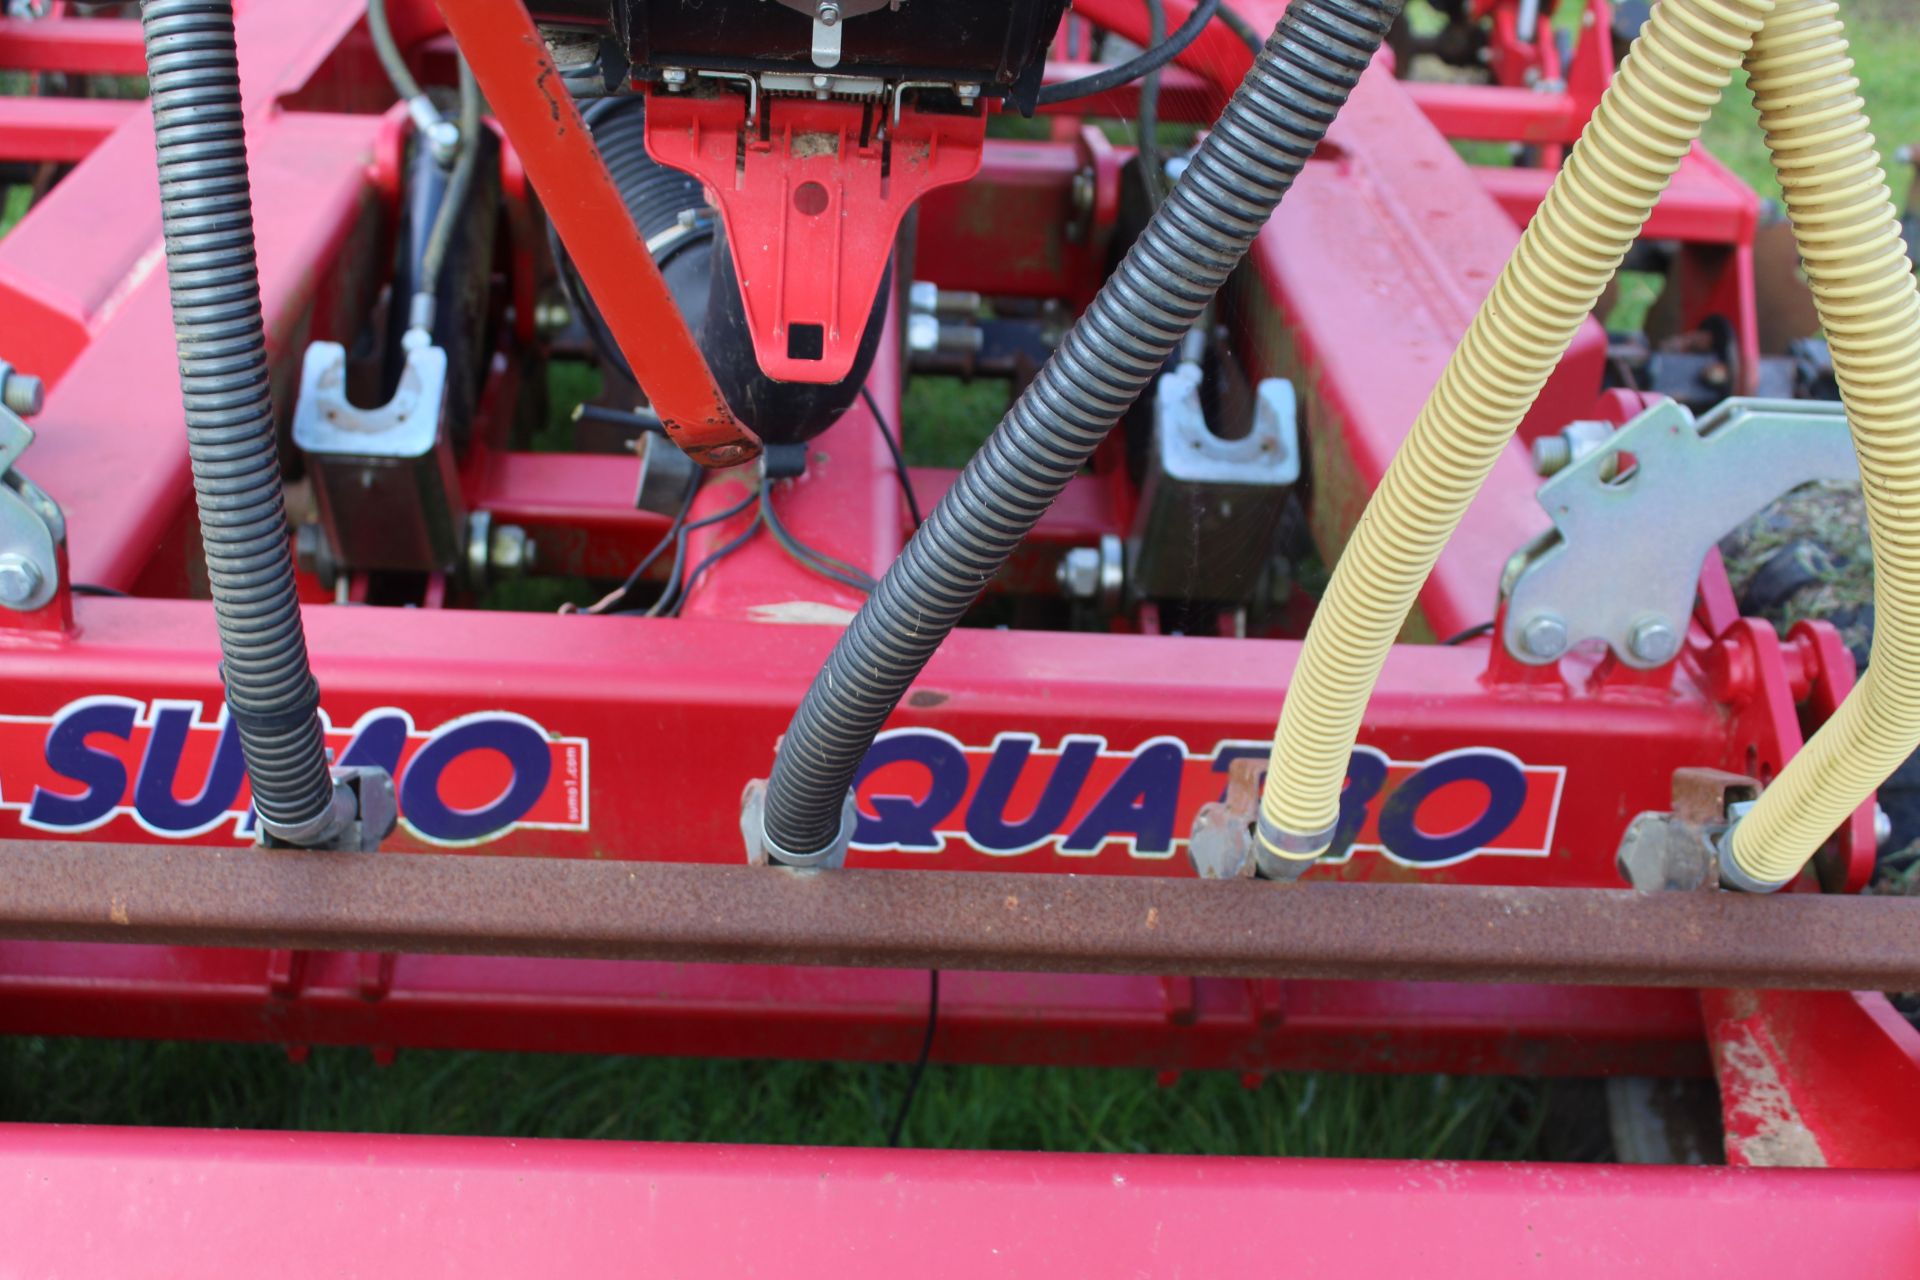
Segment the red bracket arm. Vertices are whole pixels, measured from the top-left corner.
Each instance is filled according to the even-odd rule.
[[[614,336],[672,439],[691,457],[709,467],[731,466],[751,459],[760,451],[758,438],[734,417],[669,293],[522,0],[438,0],[449,27]]]
[[[981,167],[985,114],[925,114],[886,95],[864,102],[721,92],[713,94],[652,93],[646,109],[647,144],[653,158],[702,178],[723,217],[759,365],[768,376],[785,382],[837,382],[849,373],[902,219],[921,193],[973,177]]]

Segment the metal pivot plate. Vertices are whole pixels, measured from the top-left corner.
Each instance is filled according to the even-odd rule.
[[[295,444],[305,452],[363,457],[416,458],[432,453],[437,440],[445,394],[447,359],[444,349],[428,344],[413,345],[408,351],[398,386],[388,403],[371,409],[353,405],[347,396],[347,359],[345,349],[335,342],[313,342],[303,360],[300,394],[295,407],[293,430]]]
[[[12,410],[0,405],[0,607],[21,613],[42,609],[57,593],[59,582],[59,546],[64,542],[65,524],[60,508],[46,493],[13,469],[35,435]]]
[[[1807,482],[1856,480],[1859,473],[1844,411],[1838,403],[1729,399],[1696,423],[1688,409],[1670,400],[1649,409],[1541,485],[1537,496],[1556,528],[1514,557],[1503,576],[1502,591],[1507,600],[1503,640],[1509,653],[1525,664],[1546,664],[1583,640],[1603,639],[1629,667],[1658,668],[1678,655],[1706,556],[1722,538],[1772,501]]]

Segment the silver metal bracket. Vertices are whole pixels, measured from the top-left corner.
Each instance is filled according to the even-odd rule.
[[[13,409],[0,404],[0,608],[18,612],[34,612],[51,602],[59,588],[59,551],[65,539],[64,515],[53,499],[14,468],[35,436]]]
[[[1837,403],[1733,398],[1698,421],[1679,403],[1668,400],[1641,413],[1598,447],[1582,453],[1541,485],[1537,496],[1556,528],[1512,557],[1503,575],[1501,591],[1507,602],[1502,643],[1523,664],[1550,664],[1583,640],[1603,640],[1625,665],[1645,670],[1663,666],[1679,655],[1704,561],[1719,541],[1768,504],[1806,482],[1856,480],[1858,468],[1843,407]]]
[[[1159,378],[1154,393],[1152,435],[1138,504],[1128,539],[1127,585],[1136,597],[1185,599],[1239,604],[1250,600],[1271,557],[1278,529],[1301,469],[1297,401],[1291,382],[1269,377],[1255,386],[1252,420],[1246,434],[1235,439],[1216,434],[1208,422],[1201,400],[1202,366],[1186,360]]]
[[[898,9],[900,0],[778,0],[784,6],[798,11],[812,18],[810,53],[813,64],[825,71],[838,66],[841,55],[841,25],[847,19],[885,8]]]
[[[306,455],[329,545],[343,568],[457,572],[468,552],[467,514],[445,425],[448,357],[418,328],[405,336],[406,360],[393,395],[385,404],[365,409],[349,400],[347,355],[339,343],[313,342],[306,351],[293,418],[293,441]]]

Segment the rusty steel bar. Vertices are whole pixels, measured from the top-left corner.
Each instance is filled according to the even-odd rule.
[[[522,0],[440,0],[441,12],[493,110],[514,144],[533,186],[634,373],[671,438],[693,459],[713,468],[736,465],[758,456],[759,438],[733,415],[626,207]]]
[[[0,938],[186,945],[855,966],[1319,978],[1902,990],[1920,988],[1920,900],[1792,894],[1769,898],[1735,894],[1309,882],[1305,884],[905,871],[797,871],[748,867],[447,855],[356,854],[0,841]]]

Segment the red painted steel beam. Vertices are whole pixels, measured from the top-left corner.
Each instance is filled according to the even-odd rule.
[[[1404,90],[1433,126],[1450,139],[1563,145],[1576,139],[1587,118],[1582,104],[1567,92],[1543,93],[1491,85],[1437,81],[1402,81]]]
[[[0,18],[0,66],[9,70],[116,76],[145,76],[146,66],[140,23],[134,19],[50,17],[42,19]]]
[[[692,457],[710,467],[747,462],[759,452],[758,438],[733,415],[669,292],[521,0],[440,0],[442,12],[582,277],[593,294],[623,354],[673,439]]]
[[[508,712],[582,746],[575,823],[567,822],[558,765],[543,794],[556,808],[537,829],[515,831],[516,848],[532,854],[731,862],[742,857],[737,815],[743,784],[766,773],[775,741],[835,637],[834,626],[491,613],[316,607],[305,618],[329,721],[343,732],[374,713],[403,715],[423,737],[473,713]],[[1168,805],[1170,848],[1135,853],[1121,840],[1073,857],[1046,843],[1018,856],[988,856],[959,835],[968,805],[954,796],[938,853],[855,848],[859,865],[1187,875],[1182,845],[1194,811],[1223,790],[1221,743],[1258,751],[1269,739],[1300,646],[1282,641],[962,629],[951,636],[890,724],[945,735],[982,755],[1002,733],[1030,734],[1049,752],[1070,735],[1097,735],[1121,761],[1147,743],[1174,739],[1190,753],[1176,773],[1155,774],[1152,803]],[[1389,658],[1360,739],[1395,760],[1417,762],[1467,747],[1506,752],[1532,769],[1529,794],[1541,802],[1529,839],[1541,844],[1414,871],[1366,850],[1315,875],[1494,883],[1618,886],[1614,847],[1633,812],[1669,808],[1672,773],[1682,767],[1732,768],[1776,766],[1787,747],[1769,716],[1730,719],[1686,670],[1661,699],[1589,687],[1584,662],[1570,662],[1568,688],[1525,698],[1485,682],[1485,647],[1400,647]],[[34,835],[19,819],[39,779],[75,794],[40,762],[53,716],[85,697],[197,700],[209,728],[194,731],[187,762],[172,761],[185,796],[202,788],[220,702],[210,606],[181,600],[77,600],[78,635],[57,646],[0,645],[0,686],[8,689],[5,757],[14,764],[0,784],[0,835]],[[162,839],[136,824],[124,801],[93,839]],[[907,767],[888,794],[924,795],[926,773]],[[129,790],[143,752],[137,741],[120,745]],[[1107,784],[1083,786],[1074,805],[1084,813]],[[235,840],[230,825],[193,839],[209,843]]]
[[[1920,1176],[1896,1173],[882,1150],[21,1126],[0,1128],[0,1235],[19,1274],[120,1280],[149,1273],[253,1280],[265,1260],[278,1278],[414,1274],[482,1279],[549,1275],[1055,1277],[1130,1274],[1270,1275],[1279,1259],[1301,1275],[1428,1275],[1439,1258],[1454,1275],[1494,1276],[1537,1272],[1567,1280],[1694,1280],[1704,1274],[1893,1276],[1909,1273],[1920,1248]]]
[[[488,457],[478,482],[467,495],[473,509],[490,512],[495,521],[522,526],[537,540],[537,567],[542,574],[622,579],[658,540],[668,526],[668,517],[634,507],[637,466],[632,457],[590,454],[511,452]]]
[[[1753,191],[1698,147],[1684,159],[1646,224],[1643,236],[1648,239],[1727,245],[1750,244],[1759,223],[1760,201]],[[1552,171],[1528,167],[1475,166],[1472,172],[1480,184],[1520,226],[1527,224],[1543,202],[1555,175]]]
[[[148,112],[144,100],[0,96],[0,161],[76,163],[86,158],[99,144],[130,119]]]
[[[1920,1169],[1920,1033],[1878,992],[1703,991],[1702,1002],[1722,1097],[1729,1162],[1735,1164]]]
[[[664,1056],[907,1061],[917,1055],[925,1029],[926,974],[915,971],[622,962],[0,942],[0,1033]],[[1170,1000],[1170,981],[1154,976],[953,972],[943,975],[936,1061],[973,1063],[1235,1070],[1358,1070],[1470,1074],[1699,1076],[1709,1070],[1697,1001],[1690,991],[1582,987],[1186,979],[1186,1002]]]

